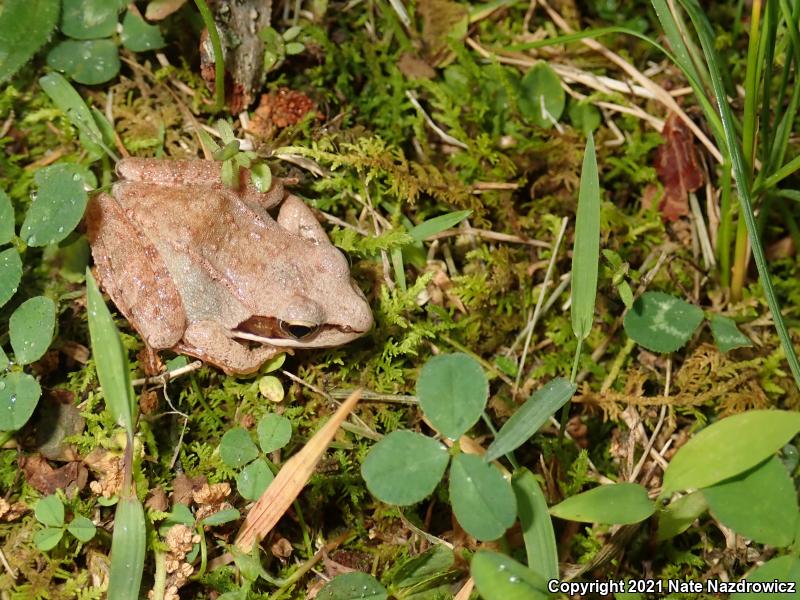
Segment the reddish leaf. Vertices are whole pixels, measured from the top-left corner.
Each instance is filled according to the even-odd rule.
[[[46,495],[53,494],[56,489],[63,489],[69,497],[86,486],[88,478],[88,470],[78,461],[71,462],[55,470],[42,455],[33,455],[29,457],[20,457],[19,465],[29,485]]]
[[[672,113],[668,118],[662,131],[665,143],[656,150],[655,169],[664,188],[664,195],[658,207],[664,219],[672,221],[689,214],[688,193],[697,190],[704,182],[704,174],[701,168],[692,133],[676,114]]]

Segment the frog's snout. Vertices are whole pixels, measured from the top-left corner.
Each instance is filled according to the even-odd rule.
[[[360,334],[365,333],[372,328],[374,321],[373,315],[366,297],[364,293],[353,278],[350,278],[350,284],[357,298],[353,303],[353,321],[351,325],[352,329]]]

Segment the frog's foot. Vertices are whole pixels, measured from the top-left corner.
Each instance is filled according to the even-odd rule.
[[[221,324],[211,321],[198,321],[190,324],[186,330],[182,342],[176,345],[174,349],[179,352],[185,353],[217,366],[228,374],[247,374],[258,370],[263,363],[287,349],[268,346],[262,346],[251,349],[229,337],[229,333]]]

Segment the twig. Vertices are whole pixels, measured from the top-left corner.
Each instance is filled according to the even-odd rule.
[[[689,193],[689,201],[691,209],[697,229],[705,269],[708,271],[716,265],[715,255],[711,243],[708,230],[704,219],[695,192]]]
[[[0,562],[14,581],[18,577],[14,570],[7,561],[5,555],[0,548]]]
[[[474,580],[470,576],[454,597],[454,600],[468,600],[470,597],[474,588]]]
[[[398,394],[385,394],[364,390],[362,393],[362,402],[381,402],[402,404],[411,405],[417,405],[419,402],[415,396]],[[353,390],[333,390],[329,393],[332,398],[341,399],[349,396]]]
[[[470,227],[468,228],[455,228],[442,231],[425,238],[425,241],[431,241],[461,235],[473,235],[485,239],[503,242],[516,243],[529,245],[537,247],[547,248],[551,247],[549,243],[538,240],[520,237],[515,235],[496,232],[490,230],[480,229]]]
[[[199,369],[202,365],[202,361],[196,360],[189,364],[169,372],[155,376],[135,379],[131,383],[133,387],[136,387],[152,383],[159,383],[164,385],[169,381],[181,376]]]
[[[415,525],[410,521],[408,519],[398,506],[398,512],[401,520],[407,528],[411,530],[412,532],[433,545],[439,545],[444,546],[452,550],[454,549],[454,545],[423,530]]]
[[[464,149],[468,149],[467,145],[456,138],[450,135],[439,127],[427,113],[421,105],[412,91],[406,89],[406,96],[412,104],[423,117],[426,122],[431,128],[444,142]]]
[[[338,406],[342,404],[332,395],[286,370],[282,369],[281,373],[288,378],[320,395]],[[380,435],[370,427],[353,412],[350,416],[358,427],[368,432],[365,436],[373,439],[380,439]],[[354,389],[349,391],[346,395],[340,397],[345,399],[351,396],[356,390]],[[361,396],[363,399],[363,391]],[[363,434],[361,431],[359,434]]]
[[[550,259],[534,310],[529,315],[527,330],[528,330],[515,380],[512,393],[516,396],[522,375],[532,336],[535,326],[538,321],[545,296],[546,290],[549,285],[562,240],[565,234],[569,219],[565,216],[562,220],[561,227],[556,237]]]

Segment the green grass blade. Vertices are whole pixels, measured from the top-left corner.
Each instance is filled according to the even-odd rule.
[[[743,160],[747,169],[748,183],[754,170],[753,165],[755,153],[757,103],[759,99],[758,90],[758,84],[760,80],[762,60],[764,55],[765,45],[761,43],[760,18],[760,0],[754,3],[751,15],[751,25],[746,64],[744,109],[743,114],[742,143]]]
[[[417,242],[421,242],[430,236],[435,235],[456,225],[471,215],[472,210],[464,210],[460,211],[456,211],[437,216],[427,220],[413,227],[409,232],[412,238]]]
[[[771,146],[762,173],[770,173],[774,167],[782,164],[787,150],[790,136],[794,125],[800,99],[800,77],[795,77],[792,89],[792,94],[788,106],[780,117],[779,124],[774,134],[770,136]],[[797,28],[796,17],[792,12],[787,0],[780,0],[780,6],[782,15],[786,23],[786,30],[789,35],[791,55],[786,61],[778,97],[777,107],[782,106],[785,87],[788,79],[788,69],[792,62],[800,67],[800,33]],[[767,112],[771,109],[768,104],[769,99],[766,95],[763,103]]]
[[[678,23],[665,0],[652,0],[652,4],[669,44],[675,55],[674,59],[676,63],[685,73],[689,73],[697,82],[706,85],[708,81],[708,75],[705,71],[702,77],[697,64],[693,58],[681,32]]]
[[[757,229],[752,209],[751,192],[748,183],[747,170],[741,146],[737,138],[734,120],[730,105],[726,97],[715,47],[715,37],[711,26],[697,0],[681,0],[695,27],[707,61],[712,84],[732,161],[733,171],[738,191],[741,213],[746,225],[752,248],[753,255],[767,302],[775,322],[775,326],[797,386],[800,390],[800,365],[778,303],[770,277],[763,246],[757,234]]]
[[[529,440],[549,418],[571,399],[578,387],[563,378],[555,378],[536,391],[531,396],[511,417],[503,426],[487,450],[485,457],[486,461],[491,461],[511,452]]]
[[[762,79],[762,97],[759,120],[760,145],[759,152],[762,162],[762,169],[766,168],[764,164],[770,153],[770,148],[772,144],[771,101],[773,94],[773,65],[775,54],[775,40],[778,21],[776,3],[769,2],[765,14],[762,36],[765,48],[764,59],[764,75]],[[789,70],[784,69],[784,77],[781,83],[778,97],[781,98],[776,106],[781,106],[783,102],[782,95],[785,89],[786,78]],[[790,59],[785,66],[790,67]],[[776,114],[776,122],[779,115]]]
[[[144,511],[141,503],[135,494],[129,497],[122,497],[117,506],[112,541],[110,561],[108,597],[117,600],[138,600],[144,565],[146,542],[146,528]]]
[[[113,131],[108,123],[106,129],[108,134],[106,138],[91,111],[78,93],[65,77],[56,72],[51,72],[39,79],[40,85],[56,106],[65,113],[69,120],[80,132],[82,145],[88,150],[99,157],[104,152],[116,163],[120,159],[110,148],[113,143]],[[105,119],[101,112],[100,118]]]
[[[551,517],[549,513],[546,499],[535,477],[529,470],[523,468],[516,471],[512,478],[512,486],[517,499],[518,512],[526,551],[528,566],[546,580],[557,579],[559,574],[557,545]]]
[[[94,279],[88,268],[86,273],[87,287],[87,301],[89,314],[88,319],[92,350],[98,376],[106,403],[114,418],[126,430],[129,439],[133,439],[135,400],[130,378],[130,371],[126,352],[123,347],[116,327]]]
[[[598,169],[593,136],[589,134],[585,151],[580,183],[572,266],[572,291],[571,316],[573,333],[581,341],[590,334],[594,315],[599,263],[600,215],[600,193]]]

